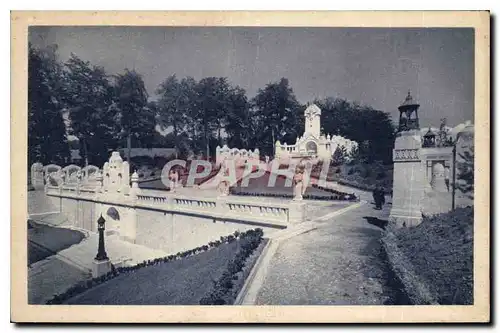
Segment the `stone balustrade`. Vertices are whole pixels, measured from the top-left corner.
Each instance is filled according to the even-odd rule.
[[[45,176],[44,181],[45,191],[48,196],[69,199],[65,204],[71,207],[71,200],[86,202],[96,204],[96,210],[108,206],[117,206],[129,210],[150,210],[167,213],[171,215],[190,215],[207,218],[216,221],[231,221],[239,223],[247,223],[269,225],[273,227],[283,228],[292,223],[297,223],[305,220],[304,203],[290,202],[286,203],[272,202],[249,197],[245,198],[229,196],[207,197],[200,195],[187,196],[177,193],[164,193],[155,190],[139,189],[137,185],[138,177],[136,173],[130,177],[128,163],[123,161],[118,152],[113,152],[111,157],[101,170],[95,166],[88,166],[83,168],[73,165],[62,168],[56,165],[51,165],[44,167],[36,164],[33,168],[37,173],[35,178]],[[233,157],[258,158],[258,149],[254,151],[233,150]],[[224,147],[219,149],[222,157],[229,150]],[[54,182],[50,182],[50,174],[58,179]],[[127,212],[126,214],[136,214]]]
[[[196,197],[186,197],[181,195],[175,194],[162,195],[153,190],[141,190],[140,193],[120,196],[110,196],[105,193],[101,193],[95,188],[79,188],[65,185],[61,187],[51,186],[46,186],[46,195],[53,197],[60,197],[71,198],[105,204],[117,204],[131,208],[146,209],[150,209],[178,214],[191,214],[204,216],[222,220],[236,220],[244,222],[247,221],[254,223],[270,224],[285,227],[291,222],[290,217],[290,210],[293,209],[293,205],[289,203],[282,203],[257,200],[254,198],[246,198],[227,196],[214,198]]]
[[[150,204],[163,204],[167,202],[167,198],[166,197],[150,195],[140,194],[138,194],[137,197],[137,201],[140,202],[144,202]]]

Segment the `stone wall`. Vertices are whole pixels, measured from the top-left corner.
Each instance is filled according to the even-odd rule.
[[[160,249],[169,253],[174,253],[187,250],[204,245],[212,241],[218,240],[222,236],[226,236],[233,233],[237,230],[241,232],[254,228],[252,225],[232,222],[219,221],[209,218],[164,212],[142,209],[137,209],[137,230],[135,243],[155,249]],[[265,233],[272,231],[272,228],[262,228]]]
[[[281,229],[277,224],[276,228],[241,222],[234,222],[216,219],[188,213],[163,211],[156,209],[151,209],[106,203],[68,197],[47,196],[48,200],[60,206],[62,214],[70,221],[72,226],[93,232],[97,231],[96,221],[101,214],[106,218],[106,234],[116,233],[124,240],[155,249],[160,249],[169,253],[175,253],[204,245],[211,241],[217,240],[222,236],[226,236],[233,233],[237,230],[241,232],[258,227],[262,228],[266,234]],[[114,208],[118,213],[120,219],[115,219],[108,215],[109,208]]]

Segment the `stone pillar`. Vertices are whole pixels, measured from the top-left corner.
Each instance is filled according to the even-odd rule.
[[[37,162],[38,163],[34,163],[31,167],[31,184],[35,190],[40,190],[44,189],[43,164],[42,166],[42,164]]]
[[[139,179],[139,177],[136,171],[132,174],[131,179],[131,189],[129,193],[132,198],[134,199],[136,198],[139,191],[138,183]]]
[[[395,148],[393,152],[394,169],[393,182],[393,200],[389,220],[395,227],[408,227],[415,226],[421,223],[422,217],[422,201],[424,197],[424,191],[426,180],[425,170],[420,158],[421,140],[421,136],[418,130],[399,132],[395,142]]]
[[[291,224],[295,224],[300,223],[305,221],[306,217],[306,203],[302,201],[291,201],[289,205],[289,218],[288,223]]]
[[[82,177],[82,173],[80,169],[79,171],[77,171],[76,179],[77,177],[76,192],[78,196],[80,194],[80,190],[83,176]]]
[[[104,217],[103,219],[102,214],[98,220],[98,231],[99,235],[98,252],[93,262],[92,276],[95,278],[107,274],[111,269],[111,263],[109,259],[105,250],[104,238],[105,222]]]

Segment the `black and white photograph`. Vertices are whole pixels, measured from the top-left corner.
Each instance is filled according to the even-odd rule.
[[[27,179],[22,188],[26,201],[22,223],[26,250],[25,262],[16,262],[25,271],[26,303],[55,311],[62,306],[134,306],[151,305],[162,306],[197,305],[200,310],[236,306],[307,306],[375,306],[388,309],[425,305],[440,307],[486,305],[489,310],[489,299],[478,298],[475,265],[478,223],[488,233],[488,215],[478,222],[477,195],[480,190],[484,209],[485,189],[477,188],[478,137],[489,131],[489,110],[480,110],[487,122],[478,124],[477,29],[469,27],[244,26],[106,25],[28,25],[25,44],[26,92],[26,125],[25,170],[18,170]],[[489,174],[489,149],[484,145],[482,170]],[[489,24],[489,14],[477,16]],[[489,277],[484,275],[481,284],[489,283]]]

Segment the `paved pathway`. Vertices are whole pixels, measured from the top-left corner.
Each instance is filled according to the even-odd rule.
[[[382,211],[375,210],[371,203],[363,203],[341,214],[312,223],[303,233],[274,243],[276,248],[269,251],[267,260],[260,266],[247,294],[243,299],[242,304],[272,305],[303,305],[307,304],[350,305],[357,304],[361,305],[392,304],[397,295],[389,284],[388,268],[381,252],[380,238],[383,226],[389,215],[390,205],[386,205]]]

